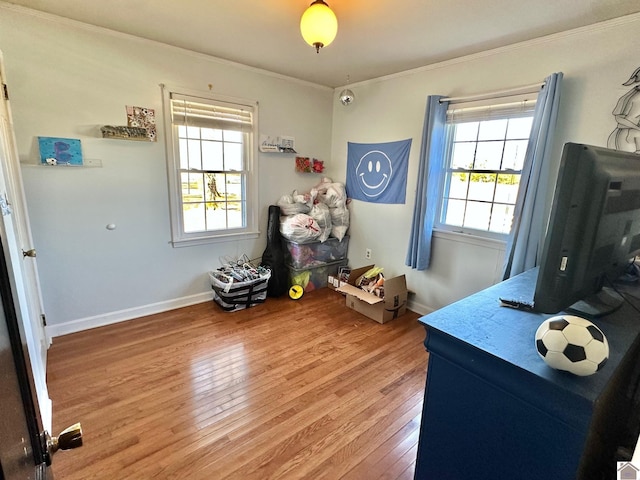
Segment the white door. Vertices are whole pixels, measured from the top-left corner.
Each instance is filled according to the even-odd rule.
[[[51,432],[52,408],[46,383],[46,371],[47,351],[50,341],[45,332],[43,307],[34,248],[27,211],[20,168],[7,93],[4,65],[0,54],[0,125],[0,218],[9,250],[9,271],[14,290],[17,314],[27,343],[30,367],[32,371],[36,394],[44,429]]]

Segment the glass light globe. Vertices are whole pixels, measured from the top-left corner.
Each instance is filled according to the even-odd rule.
[[[336,37],[338,28],[337,19],[334,13],[323,0],[315,0],[303,14],[300,23],[301,34],[306,42],[310,45],[315,46],[318,53],[320,48],[330,44]]]

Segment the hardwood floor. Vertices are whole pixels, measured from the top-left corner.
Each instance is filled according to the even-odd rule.
[[[345,307],[343,296],[326,288],[305,294],[300,301],[268,298],[265,304],[240,312],[226,313],[210,302],[53,339],[49,352],[48,381],[53,404],[54,433],[77,421],[83,422],[84,446],[76,450],[57,453],[52,466],[56,480],[123,479],[292,479],[337,480],[412,479],[414,468],[428,355],[423,347],[424,331],[413,311],[383,326]]]

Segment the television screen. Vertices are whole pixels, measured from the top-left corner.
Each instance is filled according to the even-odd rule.
[[[552,314],[564,310],[569,310],[588,317],[597,317],[615,310],[624,300],[609,288],[625,271],[640,252],[640,155],[583,144],[566,143],[563,150],[534,297],[534,310]]]

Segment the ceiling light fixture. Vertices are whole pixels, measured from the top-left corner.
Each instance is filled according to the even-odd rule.
[[[338,27],[337,19],[334,13],[323,0],[315,0],[303,14],[301,18],[300,25],[301,34],[306,42],[310,45],[316,48],[318,54],[321,47],[327,46],[335,39]]]

